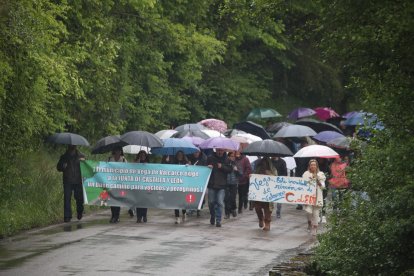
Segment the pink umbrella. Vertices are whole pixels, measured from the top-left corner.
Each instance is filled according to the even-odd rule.
[[[328,119],[336,117],[340,117],[341,116],[332,109],[327,107],[318,107],[313,110],[317,113],[315,115],[321,120],[325,121]]]
[[[218,132],[224,133],[227,129],[227,125],[224,121],[216,119],[212,119],[212,118],[210,119],[206,119],[199,122],[201,124],[213,130],[220,131]]]

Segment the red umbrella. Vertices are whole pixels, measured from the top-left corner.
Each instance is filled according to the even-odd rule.
[[[206,119],[199,122],[199,123],[210,129],[218,131],[222,133],[224,133],[227,129],[227,125],[224,121],[216,119]]]
[[[341,116],[332,109],[327,107],[318,107],[313,110],[317,113],[315,115],[321,120],[325,121],[328,119],[336,117],[340,117]]]

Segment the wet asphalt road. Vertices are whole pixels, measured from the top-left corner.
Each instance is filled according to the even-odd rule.
[[[246,210],[235,218],[224,220],[221,229],[210,225],[208,210],[204,209],[200,218],[188,216],[187,221],[179,225],[174,224],[173,210],[149,210],[147,223],[137,224],[135,218],[130,218],[125,209],[121,210],[122,215],[120,224],[109,224],[109,210],[85,216],[80,222],[76,221],[34,230],[0,241],[0,275],[176,275],[268,275],[268,271],[275,265],[288,259],[299,251],[305,250],[315,243],[315,239],[306,232],[306,212],[296,210],[294,205],[283,205],[281,220],[273,218],[270,233],[259,229],[255,212]]]

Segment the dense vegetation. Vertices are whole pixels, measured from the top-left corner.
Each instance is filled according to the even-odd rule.
[[[18,230],[61,220],[61,194],[60,176],[54,169],[61,148],[44,147],[44,138],[57,131],[70,131],[82,134],[92,142],[104,136],[134,130],[154,131],[187,122],[195,122],[210,117],[222,119],[231,124],[242,119],[247,111],[257,106],[272,107],[284,114],[298,106],[330,106],[339,111],[363,108],[377,114],[386,125],[386,130],[378,133],[356,161],[351,177],[355,188],[368,193],[370,200],[343,206],[342,212],[333,218],[330,232],[321,239],[316,258],[320,268],[333,274],[395,274],[411,269],[414,255],[412,246],[414,205],[410,199],[414,192],[413,167],[408,154],[414,147],[413,135],[414,121],[410,107],[414,103],[413,76],[413,6],[409,1],[361,1],[203,0],[199,1],[137,0],[26,0],[12,1],[0,0],[0,235],[10,235]]]

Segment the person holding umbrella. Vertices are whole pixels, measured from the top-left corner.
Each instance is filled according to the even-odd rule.
[[[236,163],[241,169],[242,174],[239,176],[238,183],[238,213],[241,214],[243,210],[243,206],[246,210],[247,208],[248,201],[249,183],[249,175],[250,175],[252,171],[252,167],[249,160],[246,156],[242,155],[240,150],[238,150],[235,154],[236,159]]]
[[[121,147],[117,147],[112,150],[112,155],[108,158],[108,162],[127,162],[126,158],[123,155],[123,151]],[[121,207],[117,206],[111,206],[111,216],[110,223],[117,223],[119,222],[120,212]]]
[[[64,206],[64,222],[70,222],[72,217],[71,201],[72,193],[73,192],[76,203],[77,215],[77,219],[81,220],[83,215],[84,205],[83,207],[84,202],[82,186],[82,182],[80,168],[80,161],[85,159],[85,155],[78,150],[76,145],[68,145],[66,152],[62,155],[61,155],[57,165],[57,170],[63,173]]]
[[[273,207],[274,207],[273,203],[271,202],[252,201],[252,206],[254,207],[259,220],[259,227],[266,231],[270,231],[270,225]],[[268,157],[264,157],[259,160],[257,165],[255,169],[255,174],[270,175],[276,176],[277,172],[271,161]]]
[[[326,177],[324,173],[320,171],[318,163],[316,159],[311,159],[308,164],[308,169],[304,172],[302,176],[305,180],[309,181],[311,185],[316,185],[316,205],[304,205],[304,209],[307,213],[308,226],[308,230],[311,231],[312,235],[316,236],[317,232],[318,225],[319,219],[319,213],[323,206],[323,195],[322,190],[325,189],[325,183]]]
[[[145,224],[147,221],[147,212],[148,208],[139,208],[137,207],[136,209],[137,223],[141,223],[143,221]],[[138,152],[134,161],[136,163],[149,163],[149,157],[146,151],[144,150],[142,150]]]

